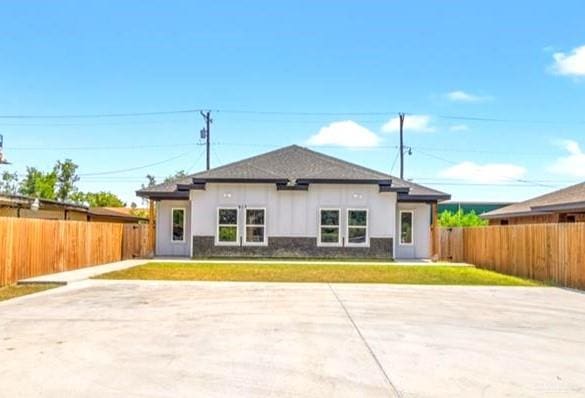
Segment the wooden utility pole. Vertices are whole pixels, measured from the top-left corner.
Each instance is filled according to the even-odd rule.
[[[403,130],[405,115],[405,113],[399,113],[400,133],[400,149],[399,147],[400,153],[400,178],[404,180],[404,151],[403,134]]]
[[[201,115],[204,119],[206,123],[206,127],[201,131],[201,138],[206,138],[206,169],[209,170],[210,168],[210,125],[213,121],[211,118],[211,111],[209,111],[205,112],[201,111]]]

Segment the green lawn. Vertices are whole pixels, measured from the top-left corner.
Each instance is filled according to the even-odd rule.
[[[0,287],[0,301],[11,299],[17,297],[34,293],[62,286],[58,284],[26,284],[24,285],[11,285]]]
[[[184,281],[188,280],[205,281],[254,281],[277,282],[320,282],[343,283],[381,283],[443,285],[488,285],[511,286],[539,286],[537,282],[470,267],[447,266],[441,265],[434,266],[390,265],[328,265],[316,263],[305,264],[285,263],[254,263],[250,264],[210,263],[176,263],[155,262],[105,274],[95,277],[99,279],[130,280],[167,280]]]

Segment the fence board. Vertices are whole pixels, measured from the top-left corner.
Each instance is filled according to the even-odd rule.
[[[150,256],[152,252],[150,245],[148,225],[127,225],[116,223],[100,223],[77,221],[30,219],[0,217],[0,286],[13,283],[21,279],[50,273],[66,271],[125,259]]]
[[[470,263],[479,267],[507,274],[525,277],[562,286],[585,289],[585,223],[574,223],[560,224],[534,224],[464,228],[442,228],[440,240],[440,257],[445,260]]]

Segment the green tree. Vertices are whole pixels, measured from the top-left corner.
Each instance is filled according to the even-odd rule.
[[[27,167],[26,171],[26,175],[19,185],[19,194],[47,199],[55,200],[56,198],[55,190],[57,182],[57,174],[53,171],[45,173],[33,167]]]
[[[438,219],[440,227],[465,227],[484,226],[488,224],[488,221],[483,219],[476,214],[473,210],[467,213],[465,213],[461,208],[457,212],[453,212],[446,210],[440,213]]]
[[[110,192],[100,191],[101,192],[92,193],[90,192],[85,194],[86,200],[90,207],[125,207],[125,203],[116,195]]]
[[[55,197],[59,200],[64,201],[71,199],[71,195],[77,191],[76,183],[79,181],[79,177],[76,173],[78,166],[70,159],[66,159],[64,162],[58,161],[54,167],[53,172],[57,177]]]
[[[12,173],[8,172],[9,171],[4,171],[0,178],[0,193],[9,194],[16,194],[18,191],[18,176],[16,172]]]
[[[103,191],[97,192],[88,192],[86,193],[78,191],[71,195],[70,199],[74,202],[78,204],[82,204],[86,205],[90,207],[125,207],[125,203],[116,195],[110,192]]]
[[[187,176],[187,173],[183,170],[179,170],[173,175],[171,175],[165,178],[163,182],[165,183],[174,181],[175,180]]]

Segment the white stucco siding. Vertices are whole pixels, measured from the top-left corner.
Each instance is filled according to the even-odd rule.
[[[396,234],[397,238],[395,244],[395,258],[429,258],[431,255],[431,249],[430,245],[431,241],[430,231],[431,205],[424,203],[414,203],[400,202],[397,206],[397,218],[402,210],[408,210],[413,211],[414,220],[413,223],[413,245],[400,245],[400,222],[398,218],[396,226]]]
[[[217,208],[242,206],[266,208],[267,228],[267,236],[294,237],[316,237],[318,232],[318,212],[320,208],[338,208],[342,210],[342,236],[345,236],[345,212],[347,208],[368,209],[369,237],[393,237],[395,232],[396,193],[379,193],[378,185],[311,184],[308,191],[277,191],[275,184],[218,184],[208,183],[205,191],[191,190],[192,228],[193,236],[214,236],[216,229]]]
[[[190,256],[191,250],[191,231],[190,233],[191,220],[188,200],[162,200],[157,203],[156,243],[156,255],[163,256]],[[172,220],[171,213],[173,208],[180,208],[185,210],[185,238],[183,242],[174,242],[171,240],[172,232]]]

